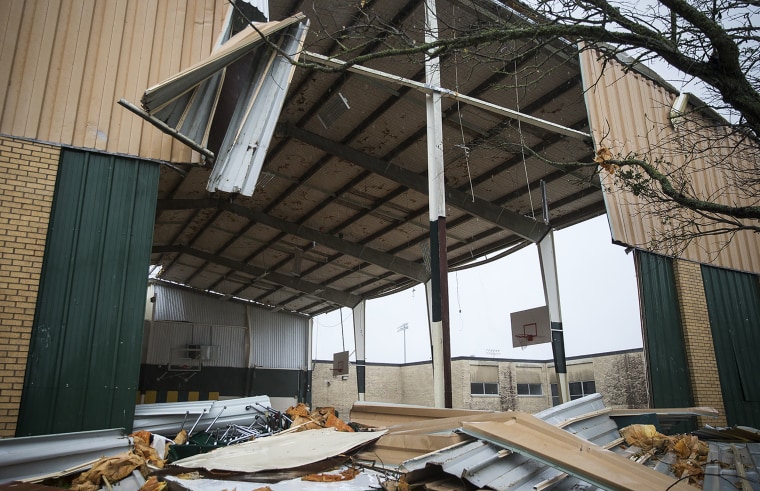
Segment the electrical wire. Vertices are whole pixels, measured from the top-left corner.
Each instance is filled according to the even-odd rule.
[[[524,136],[521,127],[521,122],[519,118],[517,121],[518,127],[518,132],[520,140],[520,145],[525,176],[528,195],[532,217],[535,221],[535,214],[531,191],[530,188],[530,180],[528,174],[525,153],[525,145]],[[520,112],[518,79],[517,74],[517,61],[515,58],[514,67],[516,107],[517,112]]]
[[[472,201],[475,202],[475,196],[470,167],[469,154],[470,156],[470,148],[467,146],[463,128],[463,123],[460,106],[460,104],[458,96],[455,100],[456,102],[457,114],[459,122],[459,127],[462,140],[462,144],[455,146],[462,149],[464,153],[466,168]],[[455,89],[457,94],[459,94],[458,65],[457,53],[455,50],[454,57]],[[455,6],[452,6],[452,17],[455,21],[454,26],[454,37],[456,37],[456,25],[455,25],[457,16],[455,10]]]

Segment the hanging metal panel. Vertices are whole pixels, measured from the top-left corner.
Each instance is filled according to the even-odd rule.
[[[722,392],[728,424],[760,427],[760,379],[757,375],[760,368],[757,356],[760,351],[760,276],[730,271],[713,267],[702,266],[702,274]]]
[[[48,236],[21,404],[17,434],[21,436],[122,427],[130,429],[138,382],[147,280],[159,170],[155,163],[64,149],[61,158]]]
[[[239,326],[246,326],[246,306],[240,303],[222,301],[218,298],[214,298],[185,289],[159,283],[154,283],[155,298],[154,321],[180,321],[218,325]]]
[[[296,22],[302,21],[305,17],[303,13],[278,22],[272,22],[258,25],[256,30],[249,26],[242,31],[236,34],[219,47],[207,58],[182,71],[146,90],[142,98],[142,103],[145,109],[152,112],[173,102],[179,95],[183,94],[197,86],[218,72],[250,53],[258,45],[263,45],[266,37],[281,30]]]
[[[251,362],[255,367],[293,369],[305,369],[308,365],[309,354],[308,333],[309,319],[280,313],[275,313],[249,306],[249,315],[252,332]]]
[[[288,28],[278,46],[281,53],[273,52],[258,60],[255,69],[255,76],[251,77],[247,89],[239,100],[207,184],[207,190],[211,192],[224,191],[251,196],[257,182],[295,69],[290,59],[298,59],[308,28],[308,22],[301,22]]]
[[[741,196],[731,196],[726,173],[705,154],[692,155],[685,161],[683,136],[670,120],[672,108],[678,95],[677,91],[649,70],[630,67],[598,56],[593,50],[585,50],[579,53],[584,81],[584,92],[594,143],[597,150],[605,146],[614,154],[626,155],[635,154],[672,162],[674,170],[684,164],[683,172],[692,173],[694,177],[690,181],[699,196],[716,196],[727,204],[734,203],[749,206],[756,203]],[[602,171],[602,188],[613,240],[625,245],[650,250],[653,237],[666,226],[660,214],[648,207],[642,198],[620,188],[611,174]],[[678,254],[681,258],[732,269],[760,273],[760,248],[757,234],[745,230],[732,237],[706,235],[685,243],[685,249]],[[742,169],[747,162],[742,151],[732,151],[727,149],[740,148],[736,142],[714,144],[709,156],[724,152],[722,159],[734,162],[735,168]],[[692,117],[700,112],[694,108],[704,105],[695,100],[689,111]],[[705,133],[704,141],[716,141],[717,135],[701,129]],[[703,230],[712,230],[721,226],[701,226]],[[729,238],[730,242],[723,247],[722,241]],[[696,223],[700,223],[699,217],[695,217]],[[667,167],[665,173],[672,172]],[[652,143],[655,135],[656,145]]]
[[[648,363],[648,372],[652,404],[654,408],[681,407],[691,407],[693,403],[675,282],[672,259],[638,250],[635,250],[635,261],[642,315],[645,352]]]

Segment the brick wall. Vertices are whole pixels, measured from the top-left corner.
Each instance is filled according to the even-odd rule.
[[[429,363],[403,366],[397,365],[367,365],[365,375],[366,389],[365,400],[371,402],[381,402],[428,406],[433,406],[432,367]],[[332,406],[347,418],[351,407],[358,398],[355,363],[350,364],[348,377],[332,376],[332,362],[317,361],[314,365],[312,377],[312,407]]]
[[[683,330],[684,340],[694,402],[695,406],[708,406],[716,409],[720,414],[718,418],[698,418],[698,426],[706,425],[723,426],[727,425],[712,336],[700,265],[692,262],[678,260],[674,262],[674,271]]]
[[[550,383],[554,382],[553,362],[521,362],[502,360],[492,360],[498,365],[499,381],[499,395],[472,395],[470,391],[470,364],[475,363],[482,364],[482,360],[457,359],[452,362],[452,400],[454,408],[498,411],[517,410],[533,413],[551,407]],[[595,380],[607,407],[638,408],[648,407],[644,369],[643,351],[638,350],[593,356],[569,361],[568,370],[570,380]],[[366,401],[432,406],[434,402],[432,380],[432,366],[430,362],[408,365],[367,365],[366,370]],[[332,362],[318,361],[314,366],[312,381],[312,407],[333,406],[347,419],[351,407],[357,399],[356,366],[351,363],[348,377],[344,381],[341,376],[332,377]],[[529,382],[541,382],[544,394],[538,396],[517,396],[516,386],[525,370],[540,371],[540,380],[530,378]]]
[[[9,138],[0,137],[0,437],[13,437],[15,433],[37,296],[60,153],[59,147]]]
[[[644,357],[642,351],[636,352],[595,357],[593,359],[594,378],[597,392],[602,394],[605,406],[611,408],[649,408],[649,402]]]

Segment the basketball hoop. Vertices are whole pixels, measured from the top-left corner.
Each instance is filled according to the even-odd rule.
[[[537,331],[538,327],[536,323],[529,323],[522,326],[524,332],[513,334],[518,341],[518,345],[524,350],[528,344],[538,337]]]
[[[534,338],[538,336],[530,334],[518,334],[514,336],[518,337],[516,338],[521,338],[526,340],[529,342],[533,341]]]

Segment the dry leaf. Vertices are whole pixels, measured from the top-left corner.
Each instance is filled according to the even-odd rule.
[[[145,483],[138,491],[162,491],[168,484],[164,481],[158,481],[157,476],[151,476]]]
[[[359,470],[350,468],[343,471],[338,474],[328,474],[324,473],[318,474],[309,474],[301,478],[305,481],[320,482],[333,482],[346,481],[354,479],[360,472]]]
[[[606,162],[610,160],[614,157],[613,156],[609,149],[605,147],[600,147],[594,159],[602,168],[611,174],[613,174],[619,167],[615,164]]]

